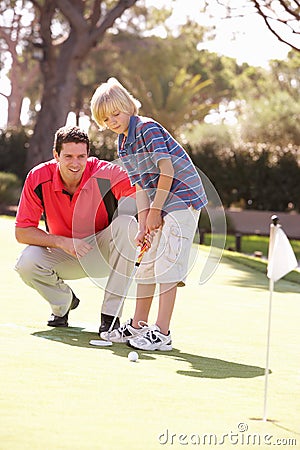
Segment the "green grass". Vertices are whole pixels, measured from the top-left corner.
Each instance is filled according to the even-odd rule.
[[[263,256],[267,258],[268,255],[269,237],[253,235],[242,235],[241,238],[241,251],[243,254],[252,255],[257,251],[262,252]],[[225,249],[236,249],[236,239],[235,235],[227,235],[226,238]],[[300,240],[289,240],[296,256],[297,260],[300,260]],[[210,245],[211,241],[211,236],[208,232],[206,235],[205,233],[204,245]],[[198,241],[199,243],[199,236]]]
[[[233,252],[226,252],[219,264],[216,256],[213,276],[205,283],[200,285],[199,280],[208,261],[208,247],[193,246],[194,264],[188,279],[187,287],[179,289],[172,322],[172,330],[174,350],[167,353],[139,352],[139,360],[136,364],[128,361],[129,348],[121,344],[106,348],[91,347],[88,340],[96,338],[103,292],[88,280],[72,281],[72,287],[81,300],[80,306],[70,314],[70,327],[66,329],[52,329],[45,325],[50,312],[48,306],[35,291],[24,285],[13,270],[14,262],[22,247],[15,242],[13,234],[13,219],[0,217],[1,241],[0,266],[2,270],[1,315],[0,319],[1,385],[0,403],[1,411],[0,450],[110,450],[141,450],[201,448],[201,445],[193,445],[192,440],[207,434],[216,435],[219,444],[205,447],[226,449],[239,448],[263,449],[264,435],[272,435],[272,446],[276,439],[297,440],[297,445],[285,445],[285,448],[299,448],[300,383],[299,358],[300,285],[285,279],[276,283],[273,301],[268,398],[268,422],[262,422],[264,392],[267,324],[269,303],[268,281],[259,261],[257,266],[249,267]],[[130,295],[125,304],[123,318],[131,317],[134,307],[134,300]],[[242,445],[242,436],[252,442],[255,434],[261,438],[261,445]],[[238,430],[239,423],[245,423],[249,429],[244,433]],[[151,320],[155,319],[157,304],[155,299]],[[240,440],[234,444],[228,439],[231,434]],[[226,433],[225,444],[219,445]],[[168,431],[168,442],[164,444]]]
[[[267,260],[255,257],[252,257],[241,253],[224,250],[223,257],[245,266],[251,268],[264,274],[268,273],[267,272],[267,264],[268,264]],[[300,273],[299,269],[290,272],[283,278],[294,283],[300,284]]]

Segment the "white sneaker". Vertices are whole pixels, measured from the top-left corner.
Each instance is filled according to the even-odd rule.
[[[128,340],[128,345],[131,347],[142,350],[153,350],[168,351],[172,350],[172,343],[170,330],[167,335],[162,334],[159,327],[157,325],[153,325],[150,327],[141,334],[135,337]]]
[[[139,329],[132,327],[132,319],[130,319],[127,321],[118,328],[111,331],[110,333],[106,332],[100,332],[100,336],[103,340],[110,341],[116,343],[127,343],[128,339],[136,337],[140,335],[144,332],[149,328],[146,322],[141,321],[137,323],[140,327]]]

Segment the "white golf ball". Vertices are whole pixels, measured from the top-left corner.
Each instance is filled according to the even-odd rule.
[[[134,362],[136,362],[138,360],[139,356],[137,352],[133,351],[131,351],[128,355],[128,357],[129,361]]]

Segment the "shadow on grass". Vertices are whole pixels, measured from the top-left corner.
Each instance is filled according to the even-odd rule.
[[[241,277],[235,278],[237,279],[228,278],[228,284],[235,286],[255,289],[267,291],[269,290],[269,280],[266,275],[267,267],[265,264],[264,269],[258,270],[257,267],[251,267],[246,259],[231,258],[227,256],[223,258],[223,264],[230,266],[235,270],[241,273]],[[298,280],[293,282],[284,278],[275,283],[274,288],[274,292],[284,293],[285,292],[289,292],[300,293],[300,284]],[[295,277],[299,275],[296,273]],[[300,281],[300,275],[299,278]]]
[[[205,357],[194,354],[186,353],[182,352],[178,349],[174,349],[169,352],[148,352],[139,351],[139,360],[156,360],[160,355],[171,358],[181,363],[188,363],[190,366],[190,370],[177,370],[177,374],[181,375],[193,377],[218,379],[233,378],[252,378],[265,375],[265,369],[255,366],[251,366],[232,362],[214,358]],[[89,344],[90,340],[97,339],[94,332],[85,331],[85,328],[75,327],[70,327],[66,328],[55,328],[44,331],[34,332],[32,336],[55,341],[68,345],[87,348],[96,351],[108,351],[117,356],[122,357],[127,357],[130,348],[124,344],[114,344],[109,347],[96,347]]]

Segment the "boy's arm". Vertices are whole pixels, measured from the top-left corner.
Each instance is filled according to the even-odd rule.
[[[149,213],[147,217],[146,226],[147,231],[150,232],[159,228],[162,224],[162,213],[163,207],[168,196],[173,182],[174,170],[171,159],[161,159],[158,163],[160,174],[158,182],[157,189],[154,199],[150,207]]]
[[[146,226],[146,222],[149,211],[150,206],[148,197],[145,191],[137,184],[136,185],[136,201],[138,212],[138,233],[136,238],[137,244],[138,245],[142,245],[144,240],[144,238],[147,232]]]

